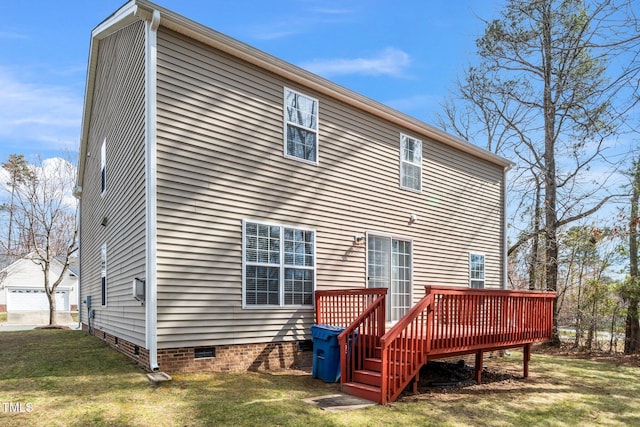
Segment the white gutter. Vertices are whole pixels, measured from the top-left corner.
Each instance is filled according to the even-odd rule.
[[[307,88],[311,89],[395,124],[407,130],[412,131],[503,167],[510,165],[509,161],[495,154],[446,133],[419,120],[395,110],[385,105],[343,87],[335,83],[257,49],[171,11],[163,8],[147,0],[134,0],[136,5],[142,10],[158,10],[162,15],[162,26],[222,51],[242,60],[248,62]]]
[[[157,147],[156,143],[157,95],[157,32],[160,22],[160,12],[154,9],[151,20],[145,20],[145,158],[146,222],[146,300],[145,304],[146,312],[146,346],[149,352],[149,360],[150,370],[159,370],[157,359],[157,174]]]
[[[78,329],[82,331],[82,316],[83,308],[81,304],[82,299],[81,292],[81,270],[80,268],[81,264],[80,260],[81,256],[81,214],[82,210],[81,207],[82,201],[81,197],[77,197],[78,209],[76,218],[77,224],[77,240],[78,250],[77,248],[78,256],[78,270],[76,288],[77,286],[77,298],[78,320]]]

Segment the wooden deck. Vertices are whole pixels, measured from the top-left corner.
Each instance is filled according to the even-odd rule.
[[[341,384],[345,392],[384,404],[395,400],[411,381],[417,384],[419,370],[429,360],[465,354],[476,354],[476,380],[480,383],[483,352],[518,347],[524,347],[524,377],[528,376],[531,343],[548,341],[552,336],[554,292],[509,291],[426,286],[424,297],[400,320],[388,330],[385,323],[386,289],[357,289],[316,292],[316,323],[346,327],[339,337],[341,360]]]

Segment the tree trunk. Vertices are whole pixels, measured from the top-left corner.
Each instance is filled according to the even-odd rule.
[[[536,175],[536,189],[534,207],[534,216],[533,229],[534,233],[531,251],[531,256],[529,268],[529,290],[536,290],[537,275],[539,264],[539,245],[540,235],[538,231],[540,228],[540,217],[541,213],[540,206],[540,201],[541,185]]]
[[[47,296],[49,301],[49,325],[56,325],[56,306],[55,293],[47,292]]]
[[[557,226],[557,191],[555,146],[556,132],[555,127],[556,109],[552,95],[552,89],[553,69],[551,52],[552,48],[552,37],[551,33],[552,13],[551,4],[546,4],[542,21],[542,43],[544,79],[543,105],[544,113],[544,129],[545,149],[544,153],[545,215],[545,255],[546,277],[546,289],[552,291],[557,291],[558,265]],[[559,346],[560,340],[558,330],[558,304],[557,296],[554,301],[553,320],[553,333],[551,343]]]
[[[640,348],[640,325],[638,309],[639,298],[638,255],[637,235],[638,231],[640,191],[640,156],[635,164],[634,176],[632,190],[629,237],[630,278],[629,285],[627,292],[627,315],[625,325],[625,337],[624,354],[630,354],[637,352]]]
[[[581,271],[579,279],[578,288],[577,302],[576,313],[576,324],[575,333],[576,333],[574,345],[575,348],[579,348],[583,333],[583,310],[581,298],[582,294],[582,277],[583,269],[581,266]]]

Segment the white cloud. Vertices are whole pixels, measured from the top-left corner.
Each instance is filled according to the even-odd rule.
[[[325,76],[330,76],[350,74],[379,75],[386,75],[396,77],[402,77],[406,68],[411,64],[411,58],[407,53],[401,50],[393,48],[387,48],[375,55],[367,58],[341,58],[322,60],[315,60],[301,64],[302,67],[312,72]]]
[[[71,88],[60,85],[42,84],[24,81],[4,68],[0,67],[0,136],[5,141],[19,142],[34,145],[38,148],[55,149],[75,147],[78,141],[82,107],[82,96],[74,92]]]
[[[22,33],[9,31],[0,31],[0,39],[28,39],[28,37]]]

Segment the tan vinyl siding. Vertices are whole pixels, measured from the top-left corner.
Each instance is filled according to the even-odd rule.
[[[144,23],[137,22],[103,39],[100,43],[89,136],[81,203],[81,286],[82,298],[91,295],[96,315],[93,323],[96,328],[139,345],[145,344],[145,308],[132,297],[132,278],[145,276],[145,216],[144,103]],[[107,307],[100,307],[100,248],[104,242],[107,246]],[[106,138],[106,192],[101,196],[100,147]],[[86,305],[81,305],[82,321],[86,323]],[[103,217],[107,217],[107,227],[101,225]]]
[[[353,235],[376,231],[413,240],[414,300],[423,294],[423,286],[440,284],[468,286],[468,252],[483,252],[486,256],[486,286],[499,287],[502,277],[502,167],[437,142],[295,84],[161,27],[158,34],[158,330],[159,348],[200,345],[233,344],[308,338],[308,332],[313,320],[313,308],[242,309],[242,218],[316,229],[316,289],[365,286],[365,246],[353,246]],[[283,156],[283,106],[284,86],[319,100],[319,166],[290,159]],[[400,133],[423,140],[423,189],[421,193],[399,189]],[[408,223],[411,213],[420,218],[413,224]]]

